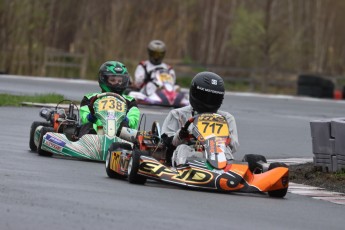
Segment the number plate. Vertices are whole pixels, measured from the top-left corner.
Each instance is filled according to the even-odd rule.
[[[161,73],[159,76],[162,82],[168,82],[173,83],[173,77],[169,74],[165,73]]]
[[[218,136],[227,136],[229,135],[229,131],[227,122],[225,118],[224,117],[217,114],[203,114],[198,117],[197,124],[196,124],[200,134],[204,137],[206,137],[213,134],[213,135]]]
[[[123,102],[115,98],[102,98],[104,99],[100,99],[98,105],[98,111],[111,110],[113,110],[117,112],[125,112],[125,110],[126,104]]]

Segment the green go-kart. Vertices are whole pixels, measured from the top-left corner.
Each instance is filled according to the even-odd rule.
[[[80,128],[79,123],[79,115],[74,113],[75,109],[71,102],[69,109],[64,109],[57,106],[55,110],[47,109],[42,109],[40,113],[42,117],[46,118],[47,122],[33,122],[30,131],[30,140],[29,144],[32,151],[37,151],[39,155],[46,156],[59,155],[82,159],[101,161],[105,161],[108,149],[113,142],[126,143],[132,146],[132,143],[117,136],[118,131],[121,127],[121,122],[125,119],[127,108],[126,100],[118,94],[108,92],[99,94],[92,99],[90,106],[93,106],[95,113],[95,117],[101,121],[102,126],[98,126],[94,134],[86,134],[79,137],[77,133]]]

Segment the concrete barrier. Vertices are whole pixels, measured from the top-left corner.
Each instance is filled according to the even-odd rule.
[[[340,171],[345,168],[345,117],[343,118],[338,118],[318,120],[313,120],[310,122],[312,141],[312,148],[314,156],[313,159],[315,166],[320,166],[323,171],[330,172],[335,172]]]

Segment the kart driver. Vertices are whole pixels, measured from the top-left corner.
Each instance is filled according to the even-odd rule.
[[[180,108],[171,110],[164,121],[162,128],[162,138],[167,146],[166,159],[166,164],[170,166],[175,161],[177,165],[184,164],[187,157],[197,156],[194,150],[189,146],[185,144],[186,140],[190,133],[182,128],[188,119],[198,114],[207,112],[212,113],[217,113],[224,116],[228,123],[229,129],[229,133],[231,140],[230,144],[227,148],[226,155],[227,159],[232,159],[232,153],[236,152],[239,146],[236,123],[233,115],[227,112],[218,110],[223,102],[225,92],[223,79],[217,74],[210,72],[199,72],[192,80],[189,93],[189,97],[190,105]]]
[[[148,45],[147,49],[149,58],[149,60],[141,61],[136,68],[134,76],[135,78],[134,84],[137,89],[141,89],[139,91],[148,96],[149,96],[156,91],[157,87],[153,81],[155,76],[151,76],[154,71],[158,69],[168,69],[169,73],[173,78],[174,83],[175,85],[176,77],[175,72],[172,67],[162,62],[164,58],[166,51],[166,47],[164,42],[159,40],[152,40]]]
[[[124,95],[123,93],[129,83],[130,76],[125,65],[119,62],[115,61],[107,61],[101,65],[99,71],[98,76],[98,80],[102,93],[107,92],[113,92],[118,94],[125,98],[127,105],[127,113],[126,117],[122,122],[119,130],[121,130],[121,127],[128,127],[134,129],[138,129],[138,124],[140,117],[140,112],[137,106],[135,99],[127,95]],[[97,126],[102,126],[101,122],[94,116],[94,112],[93,108],[89,106],[92,99],[95,96],[100,93],[89,93],[84,96],[81,102],[80,109],[80,114],[81,122],[82,126],[79,133],[79,137],[87,133],[93,132],[93,130],[97,130]]]

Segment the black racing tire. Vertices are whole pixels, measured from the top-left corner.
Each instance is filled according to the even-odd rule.
[[[128,179],[129,183],[136,184],[142,184],[142,185],[146,183],[147,178],[143,176],[138,174],[138,172],[140,165],[140,156],[145,155],[147,155],[147,153],[139,150],[133,150],[132,154],[128,167]]]
[[[288,188],[284,188],[284,189],[275,190],[273,191],[269,191],[268,194],[270,197],[281,198],[285,197],[286,193],[287,195]],[[268,169],[269,170],[271,170],[278,167],[283,167],[288,168],[288,166],[284,163],[278,162],[274,162],[272,163],[271,163]]]
[[[33,151],[37,151],[37,146],[35,145],[34,138],[35,131],[37,127],[41,126],[45,127],[49,127],[52,125],[48,122],[42,122],[36,121],[32,123],[30,130],[30,135],[29,146],[32,152]]]
[[[303,74],[298,76],[297,84],[299,85],[312,86],[319,86],[321,85],[323,81],[323,77],[321,76],[309,74]]]
[[[37,146],[38,154],[41,156],[49,156],[49,157],[53,155],[51,152],[46,151],[41,148],[42,146],[43,136],[48,132],[54,132],[54,128],[50,127],[42,127],[40,135],[38,147]]]
[[[257,154],[247,154],[243,156],[242,162],[248,162],[249,171],[254,172],[256,168],[260,167],[261,166],[257,163],[260,161],[267,163],[265,156]]]
[[[113,178],[120,179],[124,178],[124,176],[119,174],[114,171],[110,169],[110,163],[112,160],[111,152],[124,149],[128,150],[132,150],[132,148],[130,144],[126,143],[122,143],[116,142],[118,143],[112,143],[108,150],[105,165],[106,172],[108,176],[108,177]]]

